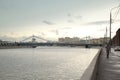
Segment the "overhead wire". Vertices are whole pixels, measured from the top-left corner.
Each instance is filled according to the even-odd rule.
[[[120,7],[118,7],[118,10],[117,8],[116,13],[113,19],[113,23],[114,23],[119,13],[120,9]]]
[[[112,23],[116,22],[115,21],[115,20],[117,17],[120,11],[120,3],[116,10],[114,16],[113,14]],[[109,25],[108,23],[107,26]]]
[[[119,6],[118,6],[112,19],[112,23],[115,23],[115,19],[116,19],[120,11],[120,3]],[[106,29],[108,27],[109,23],[107,23],[106,25]],[[107,35],[107,34],[106,33],[106,35]]]

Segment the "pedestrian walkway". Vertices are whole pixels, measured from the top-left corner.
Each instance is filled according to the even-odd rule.
[[[103,54],[101,54],[98,67],[97,80],[120,80],[120,56],[118,56],[114,53],[113,49],[111,54],[110,52],[109,59],[106,58],[106,52],[104,47],[102,53]]]

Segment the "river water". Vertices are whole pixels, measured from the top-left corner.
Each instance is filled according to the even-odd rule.
[[[77,47],[39,47],[37,48],[30,48],[12,49],[0,49],[0,80],[80,80],[80,78],[84,72],[85,70],[88,66],[95,55],[98,51],[98,49],[88,49]]]

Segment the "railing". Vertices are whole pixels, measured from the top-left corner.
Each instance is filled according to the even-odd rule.
[[[95,56],[92,61],[88,67],[85,71],[80,80],[96,80],[97,76],[97,72],[98,68],[100,55],[102,51],[102,47]]]

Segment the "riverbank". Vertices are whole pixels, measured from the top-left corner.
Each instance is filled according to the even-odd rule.
[[[99,61],[102,50],[101,48],[100,48],[96,55],[95,55],[93,59],[86,70],[85,71],[80,80],[96,80],[97,76],[98,69]]]

